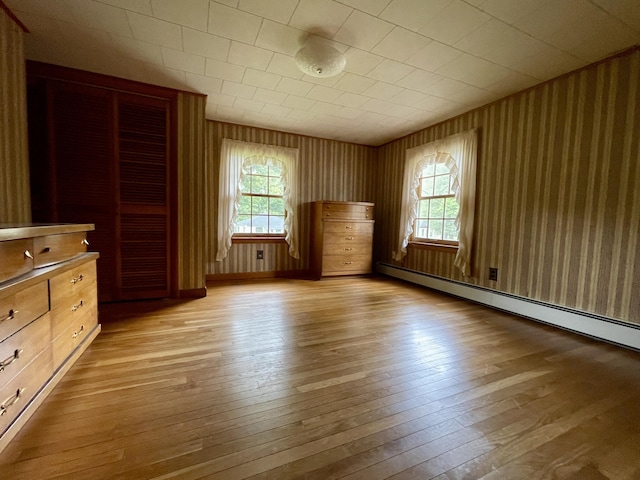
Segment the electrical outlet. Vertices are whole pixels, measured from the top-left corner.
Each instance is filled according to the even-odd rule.
[[[490,267],[489,270],[489,280],[493,281],[497,281],[498,279],[498,269],[493,267]]]
[[[257,254],[256,259],[259,260],[265,259],[264,258],[264,251],[262,250],[257,250]]]

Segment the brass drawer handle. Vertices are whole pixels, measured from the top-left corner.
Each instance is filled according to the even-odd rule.
[[[29,250],[25,250],[24,252],[24,256],[29,259],[34,259],[33,255],[31,254]]]
[[[50,247],[44,247],[41,253],[48,253],[52,250],[51,249]]]
[[[83,333],[84,329],[84,325],[82,325],[79,331],[74,332],[72,336],[72,338],[76,338]]]
[[[353,237],[345,237],[346,240],[353,240]]]
[[[17,390],[15,395],[13,395],[5,400],[0,406],[0,416],[4,415],[8,409],[12,406],[21,398],[23,393],[25,389],[23,388]]]
[[[72,284],[74,284],[83,280],[83,274],[81,274],[77,277],[73,277],[71,281]]]
[[[15,315],[19,313],[19,311],[17,310],[12,309],[8,311],[8,316],[1,320],[4,321],[11,320],[15,318]]]
[[[81,301],[77,304],[72,306],[71,311],[74,312],[78,310],[80,308],[84,306],[84,304],[83,300],[79,300]]]
[[[342,249],[345,251],[351,251],[354,249],[350,247],[346,248]]]
[[[0,372],[4,371],[5,367],[9,366],[11,364],[20,357],[24,350],[20,349],[16,349],[13,354],[13,355],[4,360],[4,361],[0,362]]]
[[[353,229],[353,226],[350,226],[348,225],[344,227],[347,229]]]
[[[89,246],[89,241],[87,239],[83,239],[81,242],[82,245]]]
[[[347,261],[342,263],[345,265],[349,265],[352,264],[352,261]]]

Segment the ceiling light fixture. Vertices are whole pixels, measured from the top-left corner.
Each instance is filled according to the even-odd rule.
[[[316,41],[310,39],[299,49],[295,56],[295,60],[298,67],[301,71],[308,75],[316,77],[332,77],[342,72],[346,65],[346,58],[342,53],[332,46]]]

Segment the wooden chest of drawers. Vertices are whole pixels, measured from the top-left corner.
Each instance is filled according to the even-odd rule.
[[[343,202],[321,201],[312,203],[311,254],[311,272],[317,278],[325,276],[367,274],[372,272],[372,250],[374,219],[374,204],[365,202]]]
[[[0,277],[0,450],[2,450],[100,331],[97,312],[96,266],[97,253],[86,253],[86,230],[93,229],[92,225],[0,226],[0,263],[2,270]]]

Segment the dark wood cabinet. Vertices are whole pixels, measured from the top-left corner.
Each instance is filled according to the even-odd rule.
[[[169,89],[154,88],[151,92],[140,84],[119,80],[111,84],[108,77],[83,73],[78,79],[72,70],[38,64],[28,65],[29,84],[28,89],[33,220],[39,222],[94,223],[95,230],[89,234],[90,250],[100,251],[98,263],[98,292],[101,301],[165,297],[171,295],[171,259],[172,249],[170,203],[172,184],[172,109],[175,103],[175,92]]]

